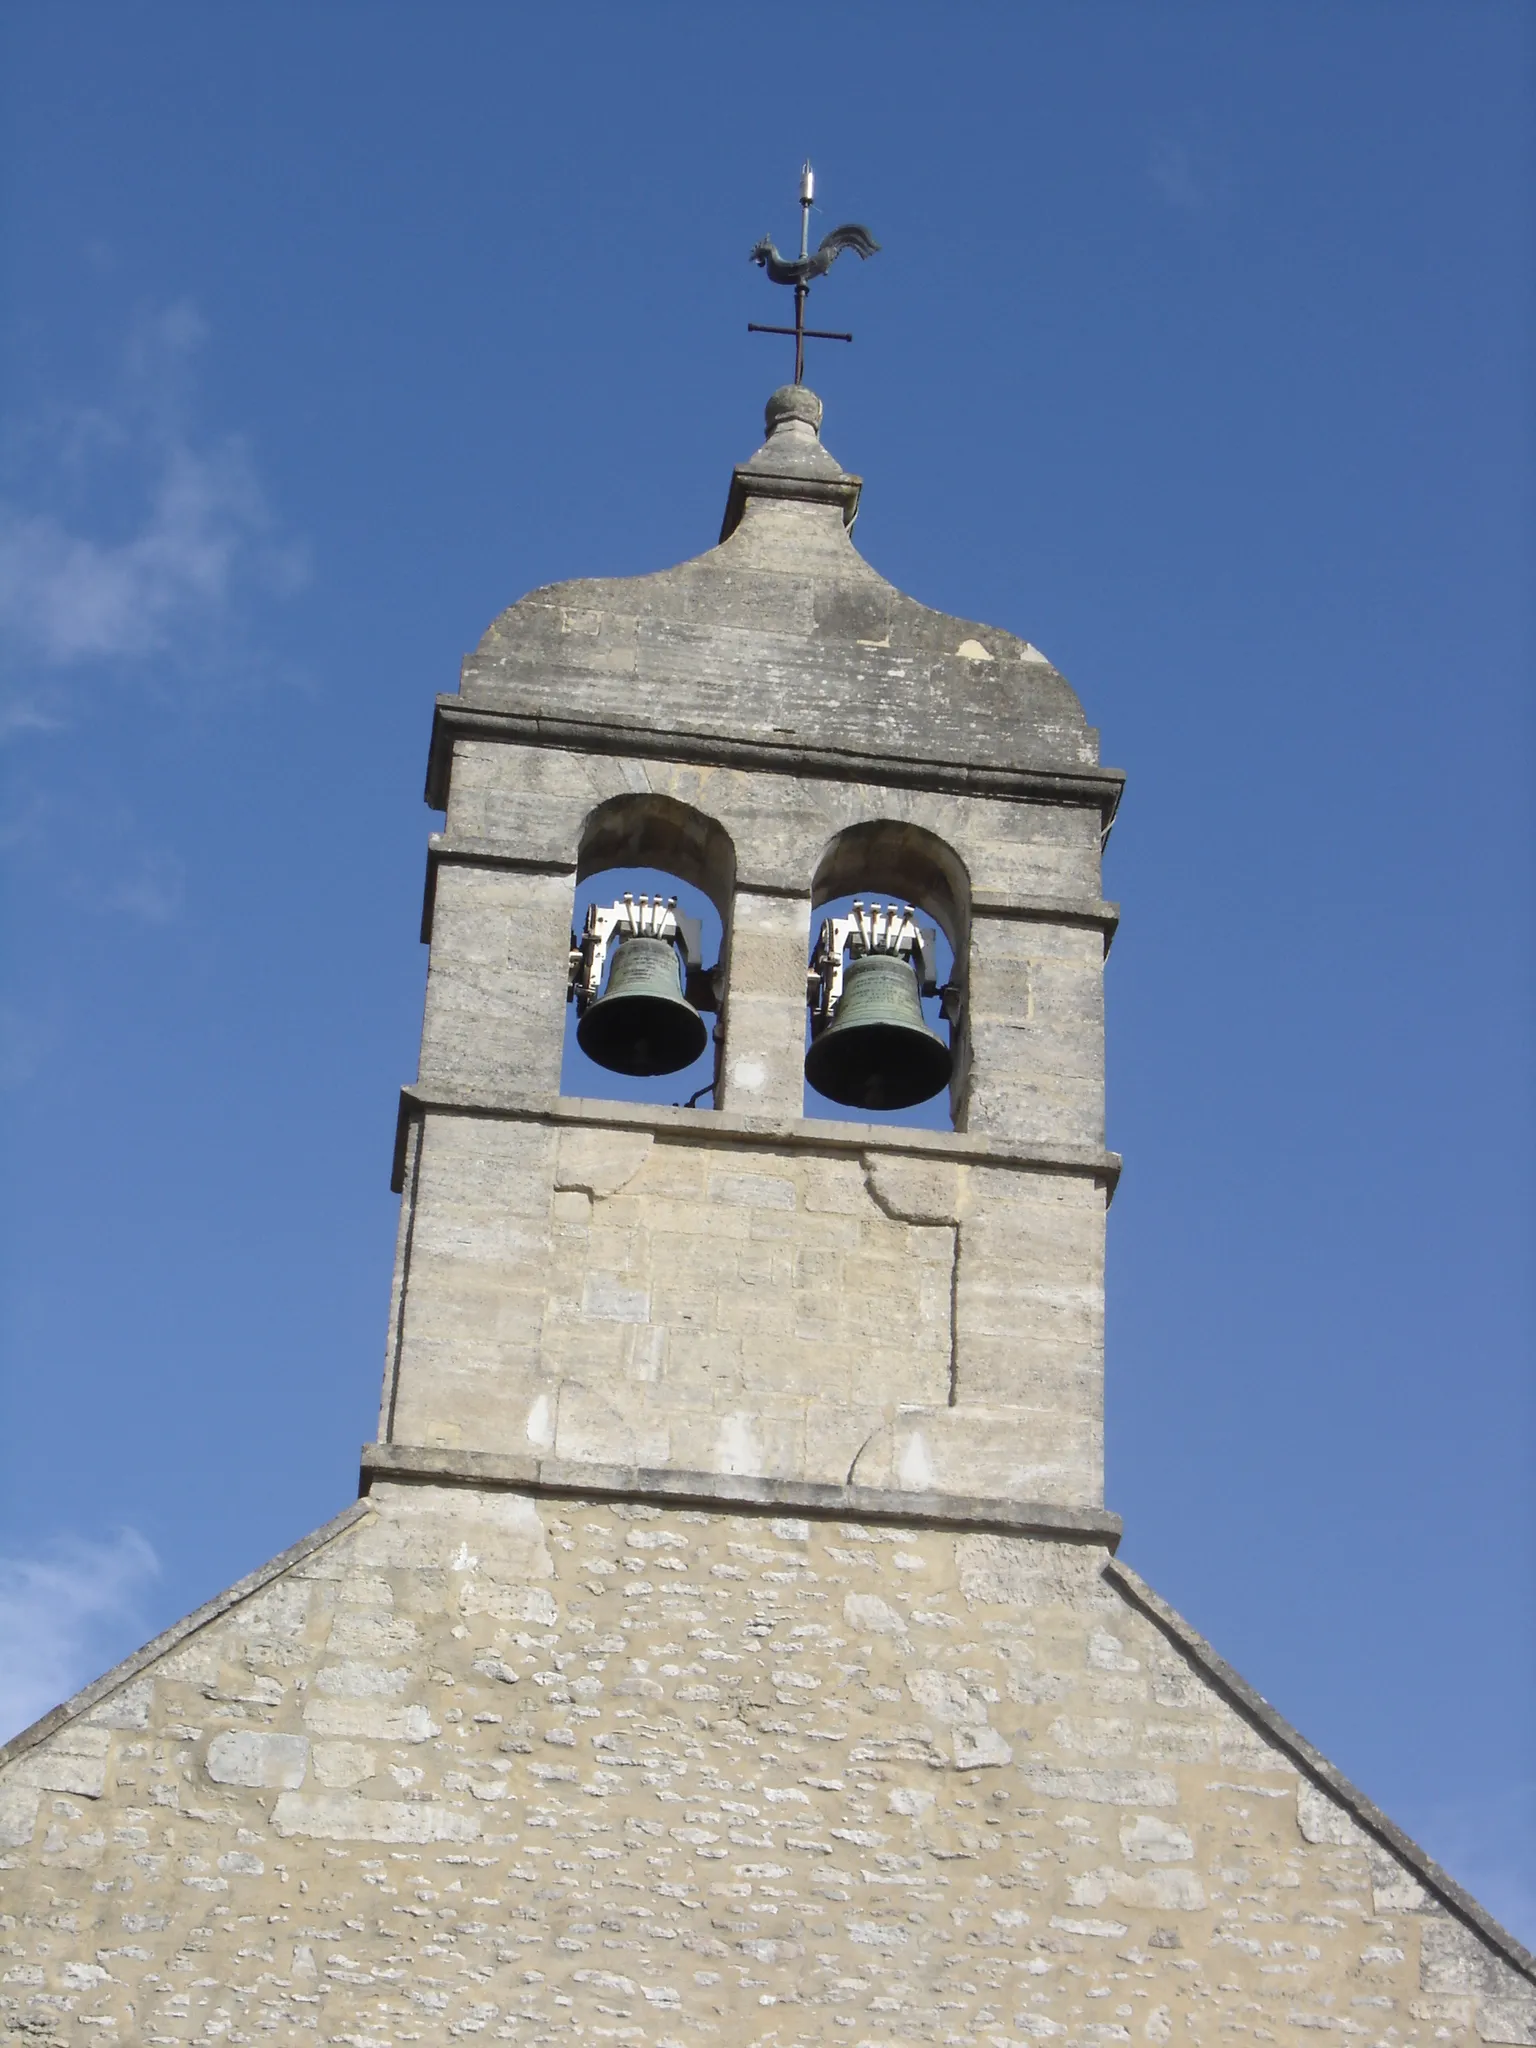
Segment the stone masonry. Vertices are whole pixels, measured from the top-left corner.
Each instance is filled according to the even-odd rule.
[[[1243,1692],[1102,1544],[935,1527],[379,1481],[364,1504],[95,1696],[5,1768],[0,1804],[6,1855],[5,2018],[23,2039],[137,2043],[595,2041],[667,2044],[1292,2042],[1321,2031],[1365,2044],[1532,2041],[1536,1989],[1473,1908]]]
[[[655,577],[538,590],[497,620],[438,709],[428,790],[447,818],[431,845],[424,931],[432,943],[419,1080],[402,1101],[397,1178],[405,1197],[392,1348],[379,1434],[385,1443],[821,1484],[874,1484],[1102,1511],[1103,1234],[1118,1159],[1104,1149],[1102,972],[1116,911],[1100,897],[1100,847],[1121,790],[1070,687],[1037,649],[1003,632],[927,611],[876,576],[848,538],[860,487],[819,444],[819,401],[792,389],[770,402],[768,444],[735,473],[721,546]],[[573,892],[579,878],[627,860],[670,869],[714,898],[725,932],[717,1109],[625,1111],[558,1095]],[[804,1119],[805,967],[814,904],[852,889],[905,895],[944,925],[964,988],[951,1135]]]
[[[424,934],[432,941],[420,1077],[402,1096],[397,1151],[401,1220],[378,1441],[364,1448],[361,1498],[332,1522],[68,1702],[0,1751],[0,2034],[35,2043],[636,2043],[638,2048],[961,2048],[1161,2042],[1536,2043],[1536,1962],[1299,1737],[1121,1562],[1101,1483],[1103,1225],[1118,1166],[1102,1124],[1102,969],[1115,911],[1099,899],[1099,846],[1120,788],[1065,681],[1027,642],[917,607],[863,565],[847,537],[860,488],[820,446],[818,402],[795,389],[770,402],[768,445],[734,473],[721,546],[663,576],[537,591],[498,620],[438,711],[428,795],[447,817],[430,848]],[[558,1094],[566,961],[576,882],[625,862],[663,867],[710,893],[723,919],[717,1110],[570,1100]],[[804,1118],[805,955],[815,906],[854,888],[918,901],[950,937],[962,999],[950,1132]]]

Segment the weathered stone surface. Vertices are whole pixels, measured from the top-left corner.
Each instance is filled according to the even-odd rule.
[[[611,1502],[546,1501],[461,1487],[379,1485],[366,1516],[0,1770],[0,2028],[25,2041],[389,2043],[604,2038],[646,2043],[941,2043],[1291,2040],[1331,2031],[1368,2044],[1531,2042],[1536,1994],[1528,1978],[1219,1687],[1186,1648],[1125,1595],[1094,1545]],[[406,1660],[398,1692],[328,1693],[323,1675],[367,1652]]]
[[[1100,878],[1101,818],[1093,807],[1014,801],[875,782],[853,771],[843,780],[585,752],[513,738],[495,742],[465,737],[455,741],[444,841],[567,870],[574,865],[583,823],[606,800],[642,793],[665,797],[717,818],[738,850],[738,877],[743,886],[807,896],[823,851],[839,833],[870,819],[886,819],[925,830],[952,847],[994,908],[1042,900],[1095,902]]]
[[[295,1788],[304,1782],[309,1763],[309,1744],[306,1737],[251,1730],[230,1730],[212,1738],[206,1760],[207,1775],[217,1784]]]
[[[411,1194],[410,1277],[400,1318],[389,1441],[506,1451],[548,1451],[563,1459],[890,1486],[1082,1505],[1101,1504],[1102,1243],[1104,1194],[1089,1178],[814,1145],[711,1143],[673,1131],[588,1127],[552,1134],[542,1122],[429,1116]]]
[[[948,1158],[740,1142],[742,1120],[794,1126],[805,1109],[805,964],[818,902],[846,888],[916,901],[945,928],[961,998],[952,1099],[957,1126],[1060,1158],[1103,1156],[1103,954],[1114,917],[1098,896],[1105,787],[1093,779],[1097,745],[1069,688],[1037,651],[1008,635],[926,611],[888,588],[853,552],[844,524],[855,487],[819,445],[798,397],[734,485],[731,536],[711,553],[664,575],[536,592],[499,619],[465,669],[458,708],[503,720],[443,726],[434,786],[449,815],[434,855],[421,1085],[482,1114],[420,1116],[405,1142],[409,1160],[380,1439],[405,1444],[842,1484],[859,1461],[869,1483],[1081,1505],[1101,1502],[1102,1242],[1107,1180],[1092,1167],[1064,1176]],[[723,921],[716,1109],[738,1125],[726,1147],[653,1128],[552,1132],[575,879],[617,860],[669,863],[712,897]],[[752,761],[702,757],[689,735],[752,743]],[[1009,794],[980,772],[1009,770]]]
[[[570,880],[457,866],[438,876],[434,915],[434,945],[423,1027],[421,1073],[493,1081],[514,1071],[530,1089],[559,1087],[571,914]]]
[[[747,481],[739,526],[720,546],[677,568],[644,578],[567,582],[533,592],[500,616],[464,666],[461,694],[467,702],[533,719],[622,729],[646,725],[668,733],[817,747],[854,755],[913,756],[959,764],[1072,768],[1097,765],[1097,742],[1071,689],[1038,650],[1010,633],[929,611],[885,582],[852,547],[838,484],[848,481],[830,457],[821,466],[832,489],[824,501],[778,494],[769,481],[821,451],[804,423],[784,419],[739,478]]]
[[[947,929],[969,997],[957,1105],[963,1125],[1065,1143],[1103,1141],[1101,961],[1114,916],[1099,898],[1100,816],[1093,807],[992,799],[768,773],[685,771],[676,764],[573,755],[559,795],[550,791],[549,748],[458,741],[467,788],[449,791],[449,832],[438,845],[456,847],[455,866],[439,866],[433,892],[433,954],[422,1054],[422,1076],[494,1083],[517,1075],[531,1094],[554,1086],[566,983],[566,951],[573,885],[585,828],[596,809],[620,796],[685,800],[724,835],[733,850],[737,884],[716,902],[730,934],[721,1106],[757,1114],[799,1115],[803,1104],[804,970],[819,868],[837,837],[880,820],[950,848],[974,898],[950,912],[936,883],[924,896],[920,872],[880,878],[879,868],[854,876],[854,886],[919,897]],[[513,858],[545,861],[554,874],[475,868]],[[432,988],[442,962],[442,1001]]]

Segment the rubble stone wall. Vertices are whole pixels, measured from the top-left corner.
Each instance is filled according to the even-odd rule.
[[[1536,1996],[1529,1977],[1217,1681],[1097,1544],[432,1486],[379,1485],[361,1513],[298,1552],[271,1577],[7,1751],[0,1782],[0,2031],[30,2042],[446,2044],[467,2039],[785,2048],[839,2041],[883,2047],[1309,2040],[1324,2032],[1366,2044],[1536,2042]]]

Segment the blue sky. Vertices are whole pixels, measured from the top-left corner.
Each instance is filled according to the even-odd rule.
[[[12,6],[1,23],[0,828],[6,931],[0,1034],[5,1126],[0,1717],[15,1725],[345,1504],[374,1415],[392,1245],[394,1091],[413,1072],[421,993],[422,780],[432,698],[499,609],[541,581],[660,568],[713,542],[731,465],[753,449],[785,346],[744,330],[783,311],[746,254],[765,228],[790,239],[799,159],[816,159],[825,224],[867,220],[883,253],[833,273],[818,310],[859,339],[812,357],[830,448],[867,479],[858,541],[876,567],[923,601],[1026,634],[1072,678],[1130,785],[1107,866],[1125,921],[1110,963],[1110,1135],[1128,1163],[1111,1222],[1109,1472],[1130,1558],[1278,1707],[1529,1940],[1536,1936],[1531,1355],[1531,10],[1482,0],[819,8],[161,5],[53,4]]]

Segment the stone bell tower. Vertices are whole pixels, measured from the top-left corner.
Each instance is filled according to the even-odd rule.
[[[1104,1150],[1102,970],[1116,912],[1100,899],[1100,843],[1121,789],[1067,684],[1034,648],[1006,633],[935,614],[895,591],[862,561],[849,537],[861,487],[819,443],[820,401],[792,386],[770,401],[766,445],[734,472],[720,547],[673,571],[629,582],[580,582],[533,593],[498,619],[437,711],[428,797],[447,817],[429,852],[430,964],[420,1078],[402,1102],[398,1177],[405,1196],[391,1360],[373,1471],[533,1477],[548,1467],[643,1473],[666,1492],[731,1480],[724,1496],[807,1504],[831,1489],[1002,1502],[1015,1523],[1113,1534],[1101,1487],[1103,1218],[1119,1162]],[[711,898],[723,923],[715,1111],[562,1100],[559,1084],[573,889],[579,877],[623,861],[672,871]],[[814,905],[857,888],[927,906],[956,957],[954,1133],[805,1119],[806,956]]]
[[[436,712],[427,795],[446,823],[429,844],[424,934],[432,944],[419,1077],[401,1099],[396,1159],[401,1215],[381,1416],[355,1505],[29,1729],[0,1753],[0,2027],[29,2042],[444,2044],[463,2040],[780,2048],[1292,2041],[1329,2029],[1366,2043],[1536,2044],[1536,1963],[1124,1566],[1102,1488],[1102,1248],[1118,1160],[1104,1149],[1102,974],[1116,913],[1101,899],[1099,850],[1121,788],[1066,681],[1030,643],[917,605],[864,564],[849,536],[861,488],[820,443],[821,404],[799,385],[769,401],[765,446],[733,472],[719,545],[660,575],[540,589],[497,619]],[[687,1108],[561,1094],[575,892],[611,869],[659,868],[713,903],[722,938],[668,1000],[714,1007],[715,1107]],[[943,931],[951,1130],[806,1115],[807,955],[822,909],[852,895]]]

